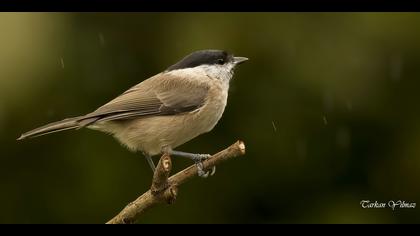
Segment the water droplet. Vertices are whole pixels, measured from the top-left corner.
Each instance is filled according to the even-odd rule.
[[[103,33],[99,33],[98,35],[100,44],[101,46],[105,46],[105,41]]]
[[[64,68],[64,62],[63,57],[60,57],[60,64],[62,68],[63,70]]]
[[[272,126],[275,133],[277,130],[276,126],[273,120],[272,122]]]

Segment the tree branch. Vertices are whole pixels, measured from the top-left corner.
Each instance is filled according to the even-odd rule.
[[[163,203],[172,204],[176,199],[178,191],[178,186],[182,184],[196,176],[197,176],[197,169],[196,165],[192,165],[168,178],[172,165],[170,155],[164,154],[161,158],[156,168],[153,178],[151,188],[135,200],[127,205],[119,214],[106,223],[109,224],[128,224],[133,223],[148,209],[158,204]],[[203,162],[204,170],[210,170],[212,167],[232,158],[246,154],[245,153],[245,144],[241,141],[237,141],[236,143],[212,156]]]

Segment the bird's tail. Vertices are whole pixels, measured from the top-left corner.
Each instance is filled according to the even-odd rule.
[[[51,123],[35,129],[27,132],[21,135],[17,140],[22,140],[28,138],[41,136],[47,134],[61,131],[65,130],[74,129],[78,128],[83,127],[81,123],[80,125],[79,119],[80,121],[81,117],[75,117],[71,118],[65,119],[64,120]]]

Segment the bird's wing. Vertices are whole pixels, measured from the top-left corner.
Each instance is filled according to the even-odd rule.
[[[165,73],[161,73],[131,88],[116,98],[91,113],[84,116],[80,121],[85,126],[99,120],[102,121],[126,119],[137,117],[155,115],[174,115],[192,111],[198,109],[204,104],[209,88],[206,84],[201,83],[194,78],[178,77]]]

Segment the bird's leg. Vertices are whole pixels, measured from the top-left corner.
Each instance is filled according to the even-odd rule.
[[[207,159],[212,156],[209,154],[197,154],[179,151],[171,150],[166,150],[167,153],[171,155],[171,154],[174,155],[188,158],[192,160],[196,163],[198,171],[198,176],[205,178],[207,178],[209,175],[209,171],[205,172],[203,169],[203,166],[202,161]],[[215,174],[216,168],[214,165],[210,174],[211,176]]]
[[[146,154],[143,155],[145,156],[147,161],[153,172],[154,174],[155,170],[155,166],[153,161],[150,155]]]

